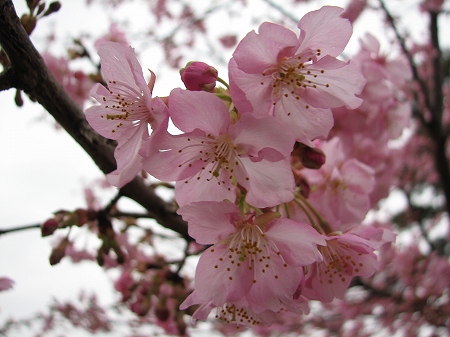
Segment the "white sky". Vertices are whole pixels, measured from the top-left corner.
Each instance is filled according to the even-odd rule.
[[[24,108],[18,109],[13,103],[14,91],[0,92],[2,124],[0,122],[0,213],[1,217],[0,228],[7,228],[41,222],[50,217],[53,212],[61,208],[72,209],[85,206],[83,195],[83,186],[91,183],[93,179],[101,177],[101,173],[92,161],[73,140],[63,132],[55,132],[49,118],[46,122],[38,121],[45,113],[41,107],[26,100]],[[65,260],[59,265],[51,267],[48,262],[52,238],[41,239],[39,229],[5,235],[0,237],[0,277],[7,276],[15,280],[16,284],[13,290],[0,293],[0,325],[9,317],[22,318],[27,317],[45,308],[53,297],[63,300],[76,298],[80,289],[97,293],[101,303],[110,303],[114,297],[113,288],[108,276],[95,263],[85,263],[74,265]],[[45,27],[54,26],[59,36],[69,36],[76,32],[82,19],[85,30],[91,26],[105,32],[108,28],[108,18],[114,15],[110,10],[105,15],[101,7],[94,7],[87,11],[83,8],[84,1],[62,0],[62,11],[51,18],[42,21],[42,31],[36,31],[36,36],[43,36]],[[369,30],[376,35],[383,35],[384,27],[377,21],[363,16],[355,30],[360,37],[363,31]],[[166,95],[174,85],[168,82],[172,77],[163,73],[163,69],[157,68],[163,75],[157,78],[166,84],[156,85],[156,94]],[[138,11],[138,7],[131,6],[134,15],[131,22],[145,21],[145,11]],[[143,53],[142,58],[143,69],[152,67],[153,56]],[[19,14],[24,12],[25,0],[15,1]],[[21,337],[33,336],[31,332],[25,330],[20,333]],[[328,1],[329,4],[345,4],[346,0]],[[237,29],[244,35],[249,29],[245,27]],[[357,35],[351,41],[353,49],[357,43]],[[181,82],[177,78],[175,86],[180,86]],[[417,18],[412,17],[413,22],[418,22]],[[318,1],[322,6],[326,1]],[[321,7],[317,5],[310,9]]]

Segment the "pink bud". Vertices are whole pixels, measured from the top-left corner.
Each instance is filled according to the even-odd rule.
[[[215,84],[218,77],[218,71],[213,67],[205,63],[201,62],[189,62],[186,67],[180,70],[181,78],[187,89],[191,91],[203,91],[212,92],[215,87]]]
[[[52,249],[51,255],[50,256],[49,261],[52,266],[59,263],[65,255],[65,251],[67,246],[69,243],[68,239],[66,238],[64,238],[59,244],[59,245]]]
[[[4,291],[12,288],[14,284],[14,281],[11,279],[7,277],[0,277],[0,291]]]
[[[318,169],[324,164],[326,159],[325,155],[322,150],[318,149],[320,148],[315,148],[305,147],[303,150],[301,157],[301,161],[304,166],[311,169]]]
[[[155,315],[158,320],[162,322],[164,322],[168,320],[170,316],[170,312],[167,307],[166,307],[161,304],[155,308]]]
[[[54,233],[57,228],[58,230],[58,222],[54,219],[48,219],[48,220],[44,222],[41,226],[41,236],[43,237],[48,236]]]

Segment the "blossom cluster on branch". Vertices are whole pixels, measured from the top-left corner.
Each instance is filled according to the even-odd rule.
[[[357,61],[342,61],[337,58],[344,49],[352,33],[350,21],[340,17],[342,8],[326,6],[305,15],[298,23],[299,35],[277,24],[263,23],[257,32],[249,32],[238,45],[229,64],[229,84],[220,80],[226,87],[216,87],[217,72],[205,63],[193,62],[181,71],[187,89],[174,88],[168,97],[152,97],[152,91],[157,82],[153,72],[147,84],[132,48],[116,42],[105,42],[98,46],[105,86],[98,84],[90,92],[100,104],[86,109],[86,117],[92,127],[102,135],[118,142],[115,153],[118,168],[108,175],[109,182],[120,188],[142,170],[162,181],[175,181],[175,199],[179,207],[178,213],[187,221],[189,234],[200,244],[212,246],[202,253],[195,274],[195,289],[181,306],[181,310],[198,303],[193,319],[206,319],[213,308],[217,311],[216,317],[239,326],[268,325],[284,312],[308,313],[308,300],[330,301],[342,297],[354,276],[370,277],[378,268],[376,250],[394,239],[389,230],[361,225],[366,214],[383,195],[373,193],[377,173],[378,162],[365,163],[352,153],[351,139],[342,140],[338,133],[325,141],[333,124],[333,109],[348,109],[340,113],[363,114],[353,110],[361,106],[371,69],[364,77]],[[388,115],[398,108],[398,101],[393,97],[382,112]],[[169,118],[180,133],[173,134],[168,131]],[[361,54],[362,66],[371,67]]]
[[[120,293],[120,303],[113,310],[129,310],[136,315],[122,321],[134,330],[149,324],[173,335],[188,335],[195,328],[191,321],[204,320],[224,335],[235,335],[249,326],[255,334],[266,336],[292,333],[310,335],[320,331],[324,336],[368,336],[398,332],[406,336],[448,336],[450,275],[448,241],[441,229],[447,225],[450,206],[450,181],[448,141],[450,113],[448,102],[448,63],[439,47],[437,15],[444,12],[444,0],[421,0],[418,9],[429,16],[429,41],[410,43],[409,36],[401,32],[397,20],[383,0],[350,0],[345,9],[326,6],[297,18],[273,1],[261,1],[298,24],[295,32],[278,23],[266,22],[239,41],[231,30],[219,39],[224,48],[235,48],[228,66],[228,81],[218,76],[221,71],[201,61],[189,62],[179,72],[185,88],[174,88],[165,98],[152,95],[161,84],[152,70],[145,74],[126,34],[113,23],[108,33],[94,42],[102,63],[98,65],[81,38],[73,41],[68,60],[86,58],[96,67],[93,74],[71,69],[69,61],[42,52],[43,62],[26,69],[9,36],[0,31],[0,61],[5,69],[0,78],[0,89],[16,87],[16,104],[22,105],[21,91],[41,103],[82,146],[107,175],[100,188],[117,187],[116,195],[106,206],[96,198],[95,184],[85,189],[87,206],[73,211],[60,210],[40,226],[42,236],[56,236],[49,264],[56,265],[65,257],[75,262],[95,261],[106,270],[116,269],[114,288]],[[207,16],[221,9],[223,4],[211,4],[201,15],[187,2],[159,0],[149,4],[156,22],[176,21],[177,28],[160,41],[155,31],[146,37],[163,47],[167,64],[179,68],[181,49],[196,44],[197,33],[207,35]],[[42,334],[54,328],[60,318],[91,332],[112,331],[119,321],[99,305],[93,295],[83,306],[57,303],[42,317]],[[349,58],[341,56],[352,34],[352,25],[365,11],[380,10],[392,30],[403,55],[385,54],[376,38],[369,33],[361,38],[359,50]],[[27,1],[30,11],[20,22],[29,36],[40,19],[60,9],[56,1],[46,10],[42,1]],[[392,191],[401,194],[406,206],[394,216],[384,219],[375,213]],[[117,201],[127,196],[145,207],[143,213],[124,212]],[[141,218],[150,218],[175,232],[166,235],[158,232]],[[95,248],[80,245],[79,236],[96,236]],[[15,281],[0,274],[0,291],[12,288]],[[46,74],[23,81],[22,69]],[[0,335],[17,325],[31,324],[9,321],[0,330]],[[90,95],[98,104],[81,111]],[[186,27],[188,38],[178,43],[177,36]],[[160,198],[161,189],[169,190],[170,200]],[[64,96],[52,80],[58,81],[68,95]],[[120,7],[123,0],[101,2]],[[0,9],[8,7],[7,1],[0,0]],[[436,197],[422,201],[429,192]],[[162,253],[164,245],[170,249],[170,254]],[[194,260],[196,271],[188,270]],[[1,235],[15,229],[0,231]]]

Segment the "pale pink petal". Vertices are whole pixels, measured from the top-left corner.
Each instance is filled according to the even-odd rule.
[[[282,160],[275,162],[270,162],[266,160],[262,160],[258,162],[254,162],[247,158],[241,158],[242,168],[240,164],[236,169],[236,176],[239,183],[247,189],[246,201],[253,206],[261,208],[266,207],[271,207],[292,200],[295,183],[291,168],[288,159]]]
[[[238,146],[243,148],[248,155],[255,157],[259,156],[259,152],[264,149],[271,149],[279,155],[275,155],[274,161],[283,159],[291,154],[295,140],[294,134],[288,131],[290,130],[285,130],[283,125],[273,117],[269,116],[264,118],[257,118],[252,114],[247,113],[242,115],[239,121],[235,124],[230,126],[229,134],[234,138],[234,143]],[[266,156],[265,159],[271,160],[270,156]]]
[[[133,130],[129,133],[129,138],[124,139],[123,137],[118,140],[118,144],[114,153],[117,165],[117,169],[107,175],[109,184],[120,188],[133,179],[142,168],[142,164],[141,162],[142,158],[139,154],[139,150],[143,143],[143,137],[148,137],[148,127],[146,123],[142,123],[135,126],[131,125],[128,127],[137,129]]]
[[[117,140],[122,134],[121,132],[116,132],[118,121],[108,117],[108,111],[105,111],[104,105],[95,105],[85,110],[86,119],[91,126],[97,132],[101,135],[109,139]],[[101,102],[103,97],[110,94],[108,90],[104,86],[97,82],[91,90],[90,95],[94,98],[99,102]]]
[[[361,92],[366,82],[358,67],[353,62],[343,62],[329,56],[325,56],[317,62],[306,68],[313,68],[324,72],[319,74],[315,80],[315,88],[309,87],[304,91],[303,98],[310,104],[315,107],[322,108],[332,108],[344,106],[350,109],[355,109],[361,105],[362,99],[355,96]]]
[[[298,44],[298,37],[290,30],[282,26],[272,23],[266,22],[260,25],[258,33],[253,31],[247,34],[241,41],[233,54],[233,57],[239,65],[240,69],[248,73],[261,73],[267,68],[272,66],[281,58],[288,55],[292,55]]]
[[[246,73],[239,69],[234,59],[232,58],[229,63],[230,90],[233,101],[240,113],[252,112],[258,116],[265,116],[270,114],[272,109],[273,97],[272,93],[273,89],[272,84],[273,80],[268,76],[264,76],[261,74],[256,74]]]
[[[306,266],[314,262],[322,260],[322,257],[317,248],[317,245],[326,245],[325,239],[314,229],[309,225],[285,218],[281,218],[272,221],[268,226],[265,234],[269,238],[276,244],[284,259],[289,265],[296,266]]]
[[[375,186],[375,173],[374,169],[369,166],[364,164],[358,160],[353,158],[350,158],[342,164],[340,170],[344,181],[346,186],[350,187],[354,192],[361,194],[370,194]]]
[[[197,243],[204,244],[213,244],[222,240],[236,231],[235,226],[231,224],[230,218],[231,219],[240,213],[239,209],[234,203],[224,203],[204,201],[184,206],[177,211],[189,225],[188,229],[189,235],[195,239]]]
[[[200,201],[216,201],[221,202],[226,200],[234,202],[236,198],[236,187],[232,185],[228,175],[224,174],[220,179],[211,176],[211,174],[205,171],[209,171],[213,165],[211,164],[205,167],[204,174],[185,180],[178,181],[175,186],[176,202],[181,206]]]
[[[311,49],[314,50],[320,49],[321,55],[330,55],[336,57],[341,54],[348,42],[352,34],[352,28],[350,22],[340,16],[343,11],[342,8],[331,6],[324,6],[321,9],[307,13],[298,23],[298,28],[300,28],[300,39],[301,43],[299,50]]]
[[[308,140],[314,139],[319,137],[326,138],[333,125],[333,116],[330,109],[317,108],[309,105],[301,98],[298,100],[284,97],[285,88],[282,92],[281,100],[275,104],[275,116],[294,132],[296,132],[296,139],[308,145]]]
[[[161,180],[172,181],[176,181],[189,178],[196,174],[204,165],[203,161],[198,159],[198,154],[204,147],[202,143],[206,136],[203,131],[198,130],[186,134],[176,135],[174,136],[162,131],[156,135],[152,144],[146,144],[147,150],[144,155],[143,166],[148,173]]]
[[[283,307],[283,303],[287,303],[291,302],[294,293],[298,285],[299,281],[303,276],[303,272],[302,268],[289,266],[279,256],[275,256],[269,261],[264,261],[255,265],[254,278],[256,281],[252,286],[247,296],[249,303],[249,307],[257,314],[265,310],[269,310],[277,313]]]
[[[238,263],[229,263],[229,250],[227,246],[216,244],[204,252],[201,257],[197,266],[195,278],[195,286],[197,290],[201,291],[200,297],[204,300],[211,299],[212,303],[218,306],[222,305],[227,302],[232,302],[240,299],[246,295],[253,284],[253,271],[248,268],[248,259],[244,259],[238,267]],[[222,266],[224,263],[226,267]]]
[[[109,82],[113,81],[125,83],[137,92],[143,92],[144,96],[151,97],[151,93],[144,79],[141,65],[137,59],[133,48],[124,46],[123,44],[115,42],[105,42],[100,47],[98,53],[101,59],[101,63],[102,67],[101,70],[108,86],[114,87],[114,83]]]
[[[230,122],[230,118],[228,110],[223,101],[211,93],[200,91],[190,91],[177,88],[172,90],[169,97],[169,114],[175,126],[184,132],[190,132],[197,128],[213,135],[218,136],[226,131]]]

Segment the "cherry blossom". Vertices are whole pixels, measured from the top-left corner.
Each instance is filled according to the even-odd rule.
[[[101,59],[102,71],[107,87],[96,83],[90,94],[101,104],[89,108],[85,111],[87,120],[96,131],[107,138],[116,140],[118,144],[115,150],[115,156],[118,169],[108,174],[108,180],[113,186],[121,187],[133,179],[142,168],[140,156],[138,152],[144,140],[149,138],[148,124],[155,130],[166,127],[168,119],[166,107],[160,98],[152,98],[151,93],[155,79],[153,73],[149,85],[146,84],[142,73],[142,69],[136,57],[132,48],[116,42],[105,42],[100,45],[99,54]]]
[[[324,237],[327,243],[327,246],[319,246],[319,250],[323,257],[323,261],[316,262],[311,265],[310,270],[306,277],[304,292],[303,294],[310,299],[317,299],[324,302],[328,302],[335,298],[342,298],[352,279],[355,276],[370,277],[378,268],[379,263],[375,251],[384,243],[393,241],[394,237],[390,231],[386,231],[380,228],[376,228],[352,225],[346,227],[354,227],[354,229],[344,233],[331,233]]]
[[[58,81],[64,88],[74,101],[82,108],[84,104],[89,97],[89,92],[95,83],[83,72],[79,70],[75,71],[70,69],[68,60],[63,57],[57,57],[45,52],[42,55],[47,66]]]
[[[247,313],[252,312],[258,315],[268,310],[276,313],[287,307],[291,310],[302,310],[301,304],[294,301],[300,295],[297,291],[302,282],[304,275],[303,267],[321,259],[317,245],[324,245],[325,241],[311,226],[282,217],[279,213],[267,213],[260,215],[251,212],[242,214],[237,206],[231,203],[209,202],[198,202],[180,208],[178,212],[189,223],[189,234],[200,244],[215,244],[203,253],[197,266],[195,278],[195,290],[180,307],[185,308],[194,304],[203,304],[197,317],[203,317],[202,309],[234,305],[238,308],[245,308]],[[250,323],[259,320],[253,317],[247,317]]]
[[[4,291],[13,288],[14,282],[13,280],[7,277],[0,277],[0,291]]]
[[[284,131],[282,125],[270,116],[259,119],[250,114],[245,114],[233,125],[230,120],[230,113],[222,100],[210,93],[199,91],[187,91],[174,88],[169,97],[169,113],[174,125],[185,133],[180,135],[160,134],[155,141],[141,152],[146,157],[143,162],[145,170],[160,180],[171,180],[177,182],[175,187],[176,199],[180,206],[193,202],[206,200],[217,201],[229,200],[234,202],[236,198],[236,189],[238,184],[247,190],[246,201],[255,207],[270,207],[293,199],[294,180],[288,158],[294,143],[294,136],[288,131]]]
[[[234,103],[240,112],[252,112],[258,116],[273,115],[277,117],[294,131],[298,141],[309,144],[311,139],[319,137],[326,137],[333,124],[333,120],[330,108],[344,106],[353,109],[359,106],[362,100],[354,95],[361,91],[365,80],[354,63],[341,61],[335,58],[343,51],[351,35],[352,31],[349,21],[339,17],[343,10],[337,7],[326,6],[305,15],[299,22],[300,36],[281,26],[271,23],[262,23],[257,33],[253,31],[247,34],[237,47],[229,64],[230,88]]]
[[[354,158],[348,158],[344,152],[343,145],[339,137],[335,137],[330,140],[319,145],[326,155],[326,162],[320,169],[316,170],[306,169],[302,170],[301,175],[308,181],[311,191],[308,200],[327,221],[334,223],[354,223],[362,221],[371,207],[370,197],[369,196],[375,185],[374,170],[368,166]]]

